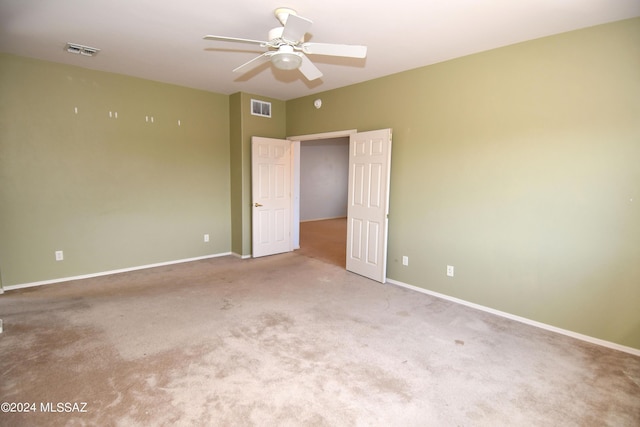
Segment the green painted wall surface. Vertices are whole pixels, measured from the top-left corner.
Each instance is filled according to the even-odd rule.
[[[229,101],[227,96],[113,74],[2,54],[0,58],[0,266],[3,286],[22,284],[222,253],[230,251],[229,127]],[[64,261],[55,262],[55,250],[64,250]],[[204,233],[210,234],[210,243],[203,243]]]
[[[243,154],[242,111],[242,93],[235,93],[229,97],[230,119],[230,148],[231,210],[231,249],[234,254],[239,255],[243,255],[243,231],[244,227],[243,220],[243,211],[247,208],[243,204]]]
[[[518,44],[287,102],[287,135],[299,135],[355,128],[361,131],[390,127],[393,131],[388,270],[389,278],[544,323],[635,348],[640,348],[640,113],[640,19],[633,19]],[[455,265],[455,278],[446,277],[446,264]],[[312,106],[314,98],[322,98],[323,106],[318,111]],[[401,266],[401,256],[409,256],[409,266]]]
[[[251,244],[252,199],[251,194],[251,137],[257,136],[282,139],[286,137],[286,115],[285,102],[266,97],[244,93],[231,94],[231,115],[233,119],[231,123],[232,142],[231,159],[233,193],[232,197],[233,211],[233,252],[239,255],[248,256],[252,253]],[[251,115],[251,99],[269,102],[271,103],[271,118]]]

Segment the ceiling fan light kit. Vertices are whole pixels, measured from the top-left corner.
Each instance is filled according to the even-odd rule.
[[[366,58],[367,46],[304,42],[305,35],[312,24],[311,20],[298,16],[296,11],[288,8],[279,8],[274,11],[275,16],[282,25],[268,32],[268,41],[263,41],[225,36],[207,35],[203,39],[257,44],[269,50],[236,68],[232,72],[244,73],[269,60],[275,67],[282,70],[291,70],[298,69],[309,81],[322,77],[322,73],[306,55],[320,55],[359,58]]]
[[[300,53],[294,52],[293,47],[286,45],[284,45],[279,48],[279,50],[271,55],[271,61],[274,66],[279,69],[284,70],[291,70],[296,69],[300,67],[302,63],[302,57]]]

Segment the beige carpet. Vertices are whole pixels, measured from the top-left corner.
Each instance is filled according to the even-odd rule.
[[[158,426],[640,426],[640,358],[596,346],[391,285],[383,285],[346,272],[344,268],[297,252],[252,260],[226,257],[10,292],[0,296],[0,316],[4,321],[4,331],[0,336],[0,402],[35,403],[35,413],[0,413],[0,426],[89,425]],[[87,412],[41,412],[50,409],[83,409]]]

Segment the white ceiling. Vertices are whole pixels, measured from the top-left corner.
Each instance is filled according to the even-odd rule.
[[[371,0],[19,0],[0,0],[0,51],[228,94],[240,91],[286,100],[344,86],[502,46],[603,23],[640,16],[640,0],[395,0],[386,2]],[[270,29],[280,25],[272,13],[277,7],[289,7],[314,22],[307,39],[314,42],[368,45],[368,54],[365,60],[317,56],[310,57],[325,76],[310,83],[297,71],[279,71],[266,64],[245,75],[233,74],[231,70],[261,53],[262,49],[255,45],[202,40],[206,34],[265,40]],[[68,41],[102,49],[96,57],[88,57],[67,53],[63,48]]]

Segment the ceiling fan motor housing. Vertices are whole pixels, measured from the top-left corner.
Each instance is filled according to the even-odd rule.
[[[281,38],[283,37],[284,27],[278,27],[271,29],[268,33],[268,39],[270,42],[276,40],[285,40]],[[297,45],[298,44],[304,42],[304,35],[299,39],[301,40],[286,40],[286,42],[290,43],[292,42]]]
[[[289,15],[297,15],[296,11],[290,8],[284,7],[280,8],[277,8],[274,12],[275,17],[280,21],[283,26],[285,26]]]
[[[284,27],[278,27],[271,29],[268,33],[268,40],[271,41],[281,38],[284,30]]]

